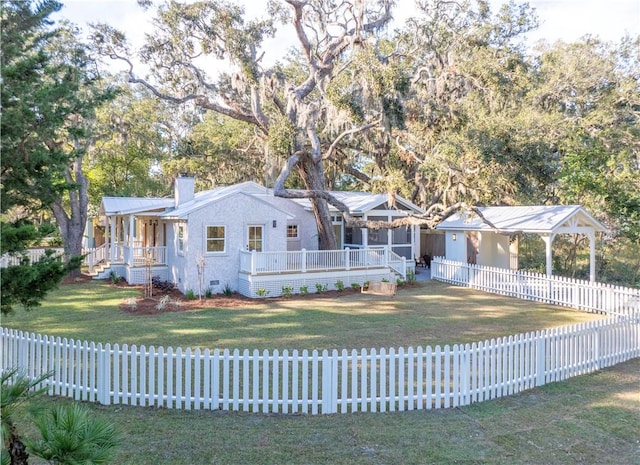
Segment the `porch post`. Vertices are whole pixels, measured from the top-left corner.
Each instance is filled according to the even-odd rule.
[[[109,221],[110,237],[110,261],[113,263],[115,260],[115,239],[117,235],[115,217],[110,217]]]
[[[593,230],[586,233],[589,239],[590,245],[590,271],[589,278],[591,282],[595,282],[595,259],[596,261],[595,252],[595,233]]]
[[[303,272],[303,273],[307,272],[307,252],[305,248],[304,247],[301,251],[301,272]]]
[[[129,254],[128,261],[129,267],[134,265],[134,223],[135,217],[133,214],[129,216],[129,222],[128,241],[127,241],[129,248]]]
[[[350,258],[349,254],[350,250],[347,246],[344,250],[345,258],[344,257],[345,268],[346,270],[350,270],[350,262],[349,258]]]
[[[550,233],[549,235],[542,235],[541,238],[545,242],[546,248],[546,275],[551,277],[552,273],[552,243],[554,239],[555,235]]]

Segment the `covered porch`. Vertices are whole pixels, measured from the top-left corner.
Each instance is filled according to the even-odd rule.
[[[101,234],[94,234],[96,247],[86,249],[87,255],[85,260],[89,273],[100,279],[108,278],[112,272],[125,279],[131,284],[141,284],[147,281],[146,275],[151,268],[153,275],[168,276],[167,245],[167,222],[161,219],[153,212],[121,214],[104,212],[98,219],[97,228]]]

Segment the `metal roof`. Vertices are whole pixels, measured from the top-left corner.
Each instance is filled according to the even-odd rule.
[[[168,208],[174,205],[174,198],[148,198],[126,197],[103,197],[102,202],[102,212],[107,215],[124,214],[130,214]]]
[[[193,199],[182,204],[175,208],[165,212],[159,216],[169,218],[182,218],[194,211],[210,203],[238,193],[249,195],[265,193],[265,188],[254,182],[249,181],[233,185],[220,187],[209,190],[196,193]]]
[[[352,215],[359,215],[364,214],[384,204],[389,204],[389,194],[385,193],[376,194],[363,192],[341,191],[329,191],[336,199],[345,204]],[[414,213],[423,214],[423,210],[411,202],[397,195],[395,201],[396,205],[400,205]],[[309,199],[291,199],[307,209],[311,209],[311,205]],[[334,206],[329,206],[332,211],[338,211]],[[388,206],[384,209],[394,210],[393,206]]]
[[[102,212],[107,215],[145,213],[155,210],[165,210],[157,215],[168,218],[183,218],[193,211],[206,205],[231,195],[241,193],[245,195],[250,195],[280,210],[277,206],[270,203],[268,197],[273,195],[273,190],[251,181],[228,186],[224,186],[209,190],[195,193],[194,198],[176,207],[174,198],[144,198],[122,197],[103,197],[102,204]],[[389,194],[375,194],[363,192],[331,191],[331,194],[346,205],[350,213],[356,215],[363,214],[380,206],[388,203]],[[415,213],[424,213],[424,211],[409,201],[401,197],[397,196],[395,201],[397,205]],[[292,201],[306,209],[311,209],[309,199],[282,199],[286,201]],[[334,207],[330,207],[333,211],[337,211]]]
[[[554,233],[563,227],[563,232],[568,232],[567,228],[575,229],[589,227],[596,231],[607,232],[606,227],[599,222],[580,205],[557,206],[503,206],[483,207],[477,208],[487,221],[483,220],[480,216],[471,211],[461,211],[451,216],[440,223],[436,228],[442,230],[468,230],[473,231],[492,230],[507,233],[527,232],[532,233]]]

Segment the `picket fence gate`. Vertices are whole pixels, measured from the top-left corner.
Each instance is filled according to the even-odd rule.
[[[510,395],[548,383],[591,372],[640,356],[640,332],[638,319],[618,317],[463,345],[391,349],[308,351],[208,350],[100,344],[51,337],[2,328],[2,369],[18,367],[31,377],[52,373],[44,383],[50,394],[109,405],[122,404],[192,410],[204,409],[261,412],[321,414],[356,412],[376,412],[450,408]]]

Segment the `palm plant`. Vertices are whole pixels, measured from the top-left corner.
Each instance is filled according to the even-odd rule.
[[[3,448],[0,452],[0,464],[26,465],[28,460],[28,454],[25,449],[25,445],[17,430],[14,419],[16,409],[20,405],[44,392],[46,388],[38,387],[51,375],[48,373],[34,379],[30,378],[16,368],[2,372],[0,376],[0,411]]]
[[[105,464],[112,460],[119,440],[119,436],[114,425],[110,422],[101,418],[91,416],[88,408],[76,403],[69,405],[57,405],[35,419],[35,423],[41,435],[41,439],[36,441],[24,440],[30,451],[35,455],[46,460],[51,464],[60,465],[73,464],[94,465]]]

